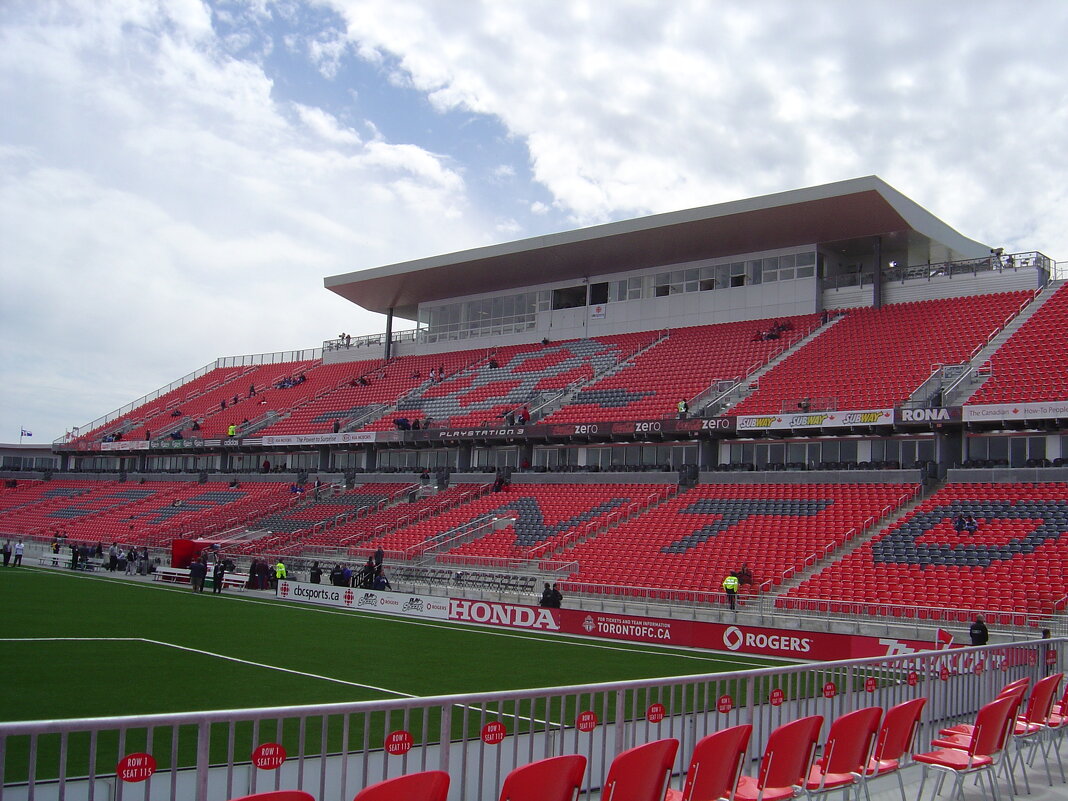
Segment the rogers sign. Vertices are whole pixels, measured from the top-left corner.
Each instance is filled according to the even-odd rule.
[[[808,637],[789,636],[777,633],[767,633],[761,630],[756,631],[746,630],[735,626],[731,626],[722,633],[722,640],[724,647],[731,651],[737,651],[745,647],[745,650],[780,652],[786,654],[799,656],[808,655],[812,649],[813,639]]]

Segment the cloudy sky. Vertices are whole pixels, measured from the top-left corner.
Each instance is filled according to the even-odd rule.
[[[311,347],[342,330],[355,334],[382,331],[383,321],[322,289],[323,276],[580,226],[877,174],[965,234],[982,241],[1068,260],[1068,2],[772,1],[421,0],[0,0],[0,442],[15,442],[24,426],[40,444],[222,356]]]

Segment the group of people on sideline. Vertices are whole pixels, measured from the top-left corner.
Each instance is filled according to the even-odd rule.
[[[392,588],[384,569],[384,551],[380,546],[373,554],[369,555],[367,561],[362,567],[354,568],[346,564],[336,563],[328,574],[328,579],[331,585],[339,587],[348,587],[379,590],[391,590]],[[324,568],[316,561],[309,570],[309,581],[314,584],[322,583]]]
[[[556,583],[550,584],[546,581],[538,606],[550,608],[561,608],[563,597]]]

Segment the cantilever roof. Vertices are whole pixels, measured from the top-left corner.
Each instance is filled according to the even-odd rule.
[[[965,237],[874,175],[825,185],[623,221],[326,277],[324,287],[369,310],[384,313],[392,308],[399,317],[414,319],[419,303],[526,286],[799,245],[839,242],[895,234],[926,242],[933,261],[948,258],[977,258],[990,252],[988,247]]]

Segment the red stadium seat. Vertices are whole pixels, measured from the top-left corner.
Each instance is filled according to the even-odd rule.
[[[449,773],[442,771],[425,771],[388,779],[369,786],[357,793],[353,801],[446,801],[450,782]]]

